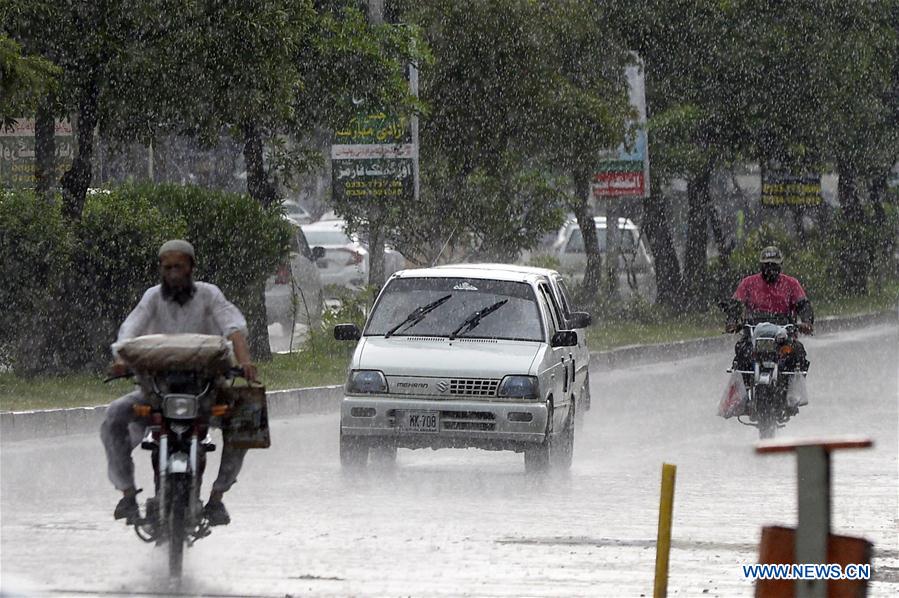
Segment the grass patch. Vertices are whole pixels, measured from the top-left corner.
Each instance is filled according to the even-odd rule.
[[[723,334],[724,318],[719,311],[667,320],[657,312],[653,312],[649,321],[638,321],[623,319],[608,321],[601,321],[587,329],[588,346],[593,350],[605,350],[630,345],[663,343],[717,336]],[[890,309],[896,309],[899,298],[899,281],[887,283],[879,290],[865,296],[814,303],[816,318],[880,312]]]
[[[132,390],[133,384],[125,379],[106,384],[102,382],[103,377],[98,375],[78,375],[44,378],[23,378],[11,373],[0,373],[0,411],[16,411],[103,405]],[[273,356],[272,361],[259,364],[259,376],[268,390],[340,384],[344,382],[352,344],[350,342],[347,354],[331,353],[316,354],[305,352]]]
[[[26,379],[10,373],[0,373],[0,411],[10,411],[102,405],[130,391],[133,385],[126,380],[103,385],[101,376],[75,375],[66,377]],[[661,343],[720,335],[723,330],[723,317],[718,311],[668,320],[653,309],[640,320],[628,319],[602,320],[587,330],[588,344],[591,350],[606,350],[628,345]],[[339,384],[344,383],[347,365],[355,344],[326,340],[328,335],[322,334],[318,351],[309,351],[273,356],[272,361],[259,364],[260,377],[269,390]],[[896,307],[899,296],[899,282],[892,282],[871,295],[815,304],[816,317],[876,312]]]

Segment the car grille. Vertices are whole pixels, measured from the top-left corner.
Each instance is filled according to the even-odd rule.
[[[496,396],[499,380],[493,379],[449,379],[449,394],[459,396]]]
[[[493,431],[495,427],[494,414],[490,412],[466,411],[440,411],[441,428],[445,430],[464,430],[487,431]]]

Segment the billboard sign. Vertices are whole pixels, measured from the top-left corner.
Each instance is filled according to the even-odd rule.
[[[649,164],[647,135],[645,126],[646,120],[645,79],[642,63],[638,58],[638,64],[626,67],[626,74],[629,90],[629,101],[637,116],[637,120],[629,125],[630,133],[626,143],[622,143],[616,150],[603,156],[592,182],[592,194],[594,198],[639,197],[649,197]]]
[[[809,174],[798,174],[772,169],[764,169],[762,178],[761,205],[765,207],[800,206],[810,207],[822,205],[821,176]]]
[[[15,120],[11,128],[0,127],[0,188],[35,188],[34,172],[35,168],[35,120],[22,118]],[[55,152],[56,180],[71,166],[75,153],[75,141],[74,128],[69,121],[55,121]]]

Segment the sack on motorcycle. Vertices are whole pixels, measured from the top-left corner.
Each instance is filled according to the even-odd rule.
[[[235,364],[231,342],[220,336],[196,334],[154,334],[137,337],[113,344],[112,349],[115,355],[124,361],[128,367],[137,372],[152,372],[166,370],[191,370],[214,374],[224,373]]]
[[[792,407],[796,407],[803,406],[808,404],[808,396],[805,376],[801,375],[794,375],[790,377],[787,388],[787,403]]]
[[[742,374],[735,372],[731,375],[718,404],[718,416],[725,418],[725,419],[745,414],[748,400],[748,395],[743,380]]]
[[[269,448],[271,444],[265,386],[229,386],[219,390],[219,397],[230,405],[230,415],[222,421],[221,426],[224,443],[235,448]]]

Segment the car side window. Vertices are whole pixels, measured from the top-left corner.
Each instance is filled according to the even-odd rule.
[[[548,307],[553,322],[554,330],[563,330],[566,328],[562,324],[562,319],[561,314],[552,293],[546,284],[540,284],[539,286],[544,299]]]
[[[571,319],[571,313],[572,311],[570,302],[564,284],[561,279],[555,279],[555,288],[557,289],[558,301],[562,309],[562,313],[566,321]]]

